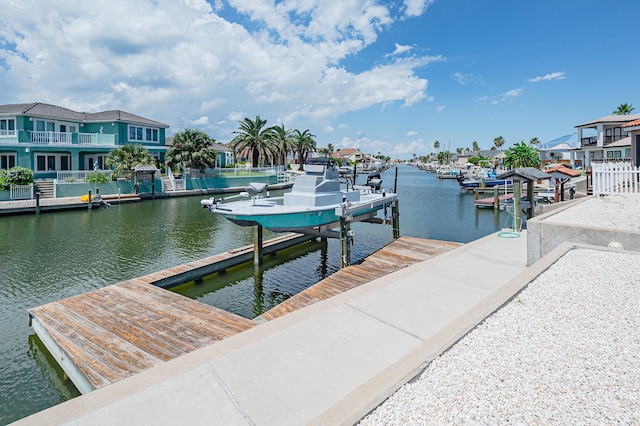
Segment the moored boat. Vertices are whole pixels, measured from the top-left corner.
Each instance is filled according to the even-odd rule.
[[[338,168],[333,164],[307,164],[303,175],[297,177],[291,191],[280,197],[267,197],[265,184],[251,184],[246,187],[246,196],[252,196],[249,200],[235,201],[223,203],[221,199],[212,198],[201,201],[202,206],[241,226],[260,225],[275,232],[316,232],[322,227],[329,228],[338,224],[341,218],[349,220],[360,220],[373,218],[378,211],[391,205],[397,199],[396,194],[388,193],[381,189],[381,179],[371,175],[364,187],[341,188]]]

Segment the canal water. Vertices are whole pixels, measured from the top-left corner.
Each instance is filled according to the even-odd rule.
[[[0,424],[4,425],[79,395],[28,325],[27,309],[252,243],[252,229],[237,226],[200,207],[200,197],[183,197],[120,205],[109,208],[4,217],[0,220]],[[266,257],[264,265],[257,271],[251,266],[234,268],[223,274],[206,278],[202,283],[185,285],[174,290],[184,295],[248,318],[253,318],[339,269],[339,245],[335,239],[325,243],[311,242]],[[407,166],[398,166],[398,189],[401,235],[467,243],[510,225],[507,213],[475,209],[472,194],[460,191],[456,180],[438,180],[435,175]],[[355,233],[351,261],[357,262],[392,240],[392,229],[388,226],[359,223],[353,226]],[[393,188],[395,172],[394,168],[383,173],[383,188]],[[265,230],[265,239],[276,236]]]

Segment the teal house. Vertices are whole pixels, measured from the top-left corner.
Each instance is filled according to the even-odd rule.
[[[78,112],[54,105],[39,103],[0,105],[0,169],[8,169],[12,167],[19,166],[33,170],[35,179],[55,179],[59,171],[72,171],[106,169],[105,160],[111,150],[120,145],[137,144],[144,146],[157,159],[159,164],[163,164],[166,151],[165,134],[168,125],[120,110],[114,110],[92,113]]]

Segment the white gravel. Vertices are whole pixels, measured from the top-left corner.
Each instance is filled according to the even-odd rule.
[[[577,203],[571,207],[549,217],[546,220],[553,222],[577,225],[592,226],[632,231],[640,231],[640,194],[626,194],[622,195],[612,195],[600,197],[591,197],[587,200],[583,202]]]
[[[520,424],[524,425],[541,424],[640,424],[640,256],[629,254],[586,249],[575,249],[570,251],[530,284],[521,294],[487,319],[444,354],[432,362],[418,379],[405,385],[362,421],[363,425]],[[618,202],[614,196],[608,203]]]

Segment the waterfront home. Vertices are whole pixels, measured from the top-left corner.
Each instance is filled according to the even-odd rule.
[[[229,144],[224,144],[215,142],[210,145],[210,148],[216,151],[216,160],[215,167],[223,168],[235,166],[236,162],[235,152],[231,148],[230,150]],[[167,149],[171,147],[173,139],[173,135],[166,138],[166,143]]]
[[[631,139],[631,162],[633,167],[637,167],[640,166],[640,119],[636,119],[625,124],[622,127],[628,132]]]
[[[577,129],[579,145],[572,153],[572,163],[577,164],[581,164],[585,167],[590,167],[592,161],[621,160],[632,158],[632,139],[629,133],[630,128],[624,125],[640,119],[640,114],[635,114],[619,115],[613,114],[575,126]],[[635,144],[638,145],[638,137],[636,133],[635,138]]]
[[[120,145],[139,144],[145,147],[162,165],[166,151],[165,138],[165,131],[169,126],[159,122],[120,110],[112,110],[93,113],[78,112],[58,106],[42,103],[23,103],[17,104],[0,105],[0,169],[7,169],[18,165],[33,170],[35,179],[47,179],[56,178],[59,171],[69,171],[105,169],[105,160],[111,150]]]
[[[571,153],[578,145],[578,138],[577,133],[572,133],[574,134],[564,135],[559,137],[545,143],[541,143],[538,147],[541,160],[544,162],[561,163],[569,165],[571,162]]]

